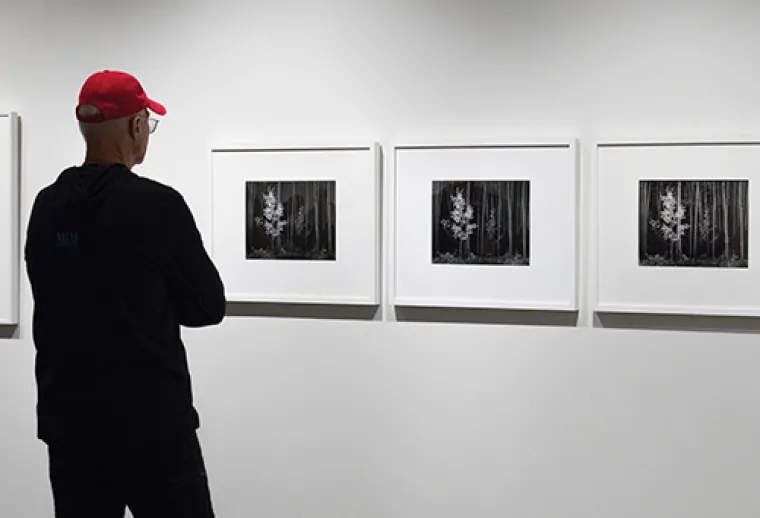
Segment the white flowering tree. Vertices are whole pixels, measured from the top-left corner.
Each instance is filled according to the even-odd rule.
[[[463,257],[464,245],[468,243],[471,235],[477,227],[477,224],[471,223],[475,216],[473,206],[466,201],[461,189],[457,189],[454,195],[449,196],[453,206],[448,220],[445,219],[441,221],[441,225],[458,241],[460,257]]]
[[[672,189],[667,189],[665,194],[660,196],[662,207],[659,213],[659,219],[654,219],[649,222],[654,230],[658,231],[664,240],[671,244],[671,251],[674,245],[679,245],[686,231],[690,228],[690,224],[684,222],[686,215],[686,210],[683,204],[676,197]]]
[[[274,192],[274,189],[270,187],[267,192],[263,194],[264,207],[262,217],[255,217],[255,223],[263,227],[266,234],[270,239],[272,246],[279,239],[288,223],[286,219],[283,218],[284,212],[283,204],[278,200]]]

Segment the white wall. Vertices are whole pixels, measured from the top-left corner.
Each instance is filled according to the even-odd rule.
[[[584,253],[582,310],[577,327],[393,322],[395,314],[385,306],[376,321],[231,317],[217,329],[185,333],[204,425],[202,432],[219,517],[397,518],[519,517],[524,518],[757,517],[760,513],[760,387],[758,338],[747,333],[604,329],[588,310],[595,263]],[[362,136],[390,145],[396,136],[425,133],[468,136],[521,129],[533,133],[559,128],[576,132],[584,141],[584,179],[591,178],[589,143],[611,127],[747,129],[760,118],[760,3],[747,0],[606,2],[590,0],[476,1],[389,0],[385,2],[193,1],[0,0],[0,111],[18,110],[24,121],[22,226],[36,192],[68,165],[81,160],[83,148],[72,117],[77,92],[87,74],[106,67],[133,71],[171,111],[155,135],[149,161],[140,171],[176,186],[187,198],[205,235],[210,230],[209,148],[215,144],[266,139]],[[31,299],[25,276],[22,283],[23,324],[14,339],[0,341],[0,516],[34,518],[52,516],[44,446],[35,439],[33,352],[30,334]],[[584,251],[594,240],[588,196],[584,198]],[[638,319],[650,327],[674,322]]]

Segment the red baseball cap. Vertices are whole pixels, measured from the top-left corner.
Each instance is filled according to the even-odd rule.
[[[77,120],[84,122],[98,122],[132,116],[147,108],[158,115],[163,116],[167,111],[163,105],[147,97],[142,85],[135,77],[125,72],[105,70],[94,74],[87,79],[82,88],[79,97],[79,103],[76,110]],[[90,105],[99,109],[99,113],[93,116],[84,115],[79,113],[79,108],[84,105]]]

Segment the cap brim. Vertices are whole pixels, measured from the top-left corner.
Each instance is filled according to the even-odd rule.
[[[167,111],[164,105],[153,100],[149,99],[147,106],[151,111],[160,116],[166,115]]]

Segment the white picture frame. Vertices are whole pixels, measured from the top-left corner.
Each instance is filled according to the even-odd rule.
[[[760,241],[760,212],[752,209],[753,189],[760,183],[760,138],[690,138],[679,139],[622,139],[599,141],[596,147],[596,175],[597,275],[595,312],[600,313],[628,313],[674,315],[760,317],[760,291],[754,289],[760,281],[760,264],[754,254]]]
[[[395,264],[392,303],[400,307],[433,307],[514,310],[578,311],[579,151],[576,139],[561,140],[511,141],[492,143],[452,141],[415,144],[397,144],[394,148],[394,232]],[[435,237],[440,213],[435,207],[447,207],[446,201],[451,195],[442,193],[456,185],[442,182],[468,181],[485,196],[482,207],[499,205],[499,196],[507,197],[510,189],[528,200],[528,264],[440,264],[459,251],[451,251],[451,234],[445,239]],[[488,253],[487,237],[480,237],[483,244],[476,261],[491,261],[500,254],[516,259],[522,253],[501,244]],[[507,223],[508,219],[503,212],[496,218],[489,218],[487,226],[493,227],[492,219]],[[499,234],[507,242],[506,231],[501,226]],[[478,247],[473,239],[468,257],[473,258],[472,247]],[[514,207],[502,211],[513,214]]]
[[[19,119],[17,113],[0,113],[0,325],[19,325],[19,263],[20,259],[19,220],[20,178]]]
[[[272,145],[217,147],[212,150],[212,254],[225,284],[227,301],[246,303],[277,303],[376,306],[380,304],[381,149],[377,142],[319,145]],[[270,221],[270,234],[266,230],[264,191],[270,189],[265,183],[279,183],[280,196],[291,196],[283,202],[284,214]],[[318,260],[294,259],[294,252],[284,258],[272,259],[258,257],[266,250],[303,250],[310,246],[324,256]],[[279,237],[273,238],[277,219],[293,222],[283,223]],[[250,218],[260,218],[260,225],[254,228]]]

